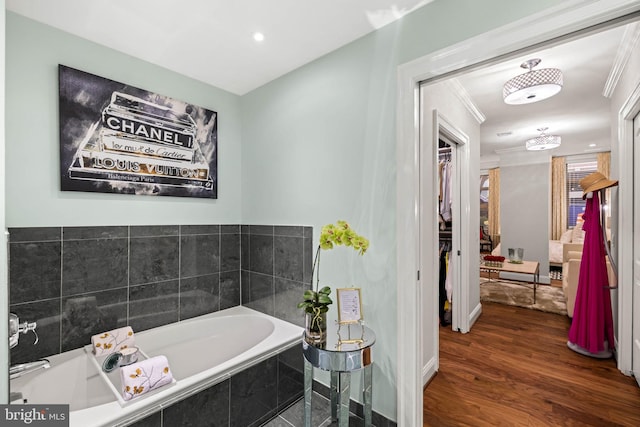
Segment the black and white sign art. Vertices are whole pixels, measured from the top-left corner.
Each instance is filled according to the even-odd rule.
[[[213,111],[68,67],[59,64],[60,149],[61,187],[62,191],[78,191],[210,198],[217,199],[217,113]]]

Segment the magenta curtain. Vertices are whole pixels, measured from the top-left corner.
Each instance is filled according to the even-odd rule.
[[[597,353],[604,350],[604,342],[608,341],[608,349],[614,349],[613,323],[610,294],[606,263],[606,254],[603,241],[603,233],[600,221],[600,205],[598,192],[593,192],[593,198],[587,200],[584,216],[583,230],[585,231],[585,237],[581,262],[573,319],[568,335],[569,341],[592,353]]]

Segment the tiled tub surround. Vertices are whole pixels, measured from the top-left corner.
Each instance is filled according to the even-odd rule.
[[[206,389],[186,399],[176,403],[131,425],[137,427],[198,426],[250,427],[259,426],[273,418],[280,412],[300,398],[303,383],[301,346],[296,346],[243,371],[227,380]]]
[[[26,375],[11,382],[12,390],[19,392],[32,404],[70,403],[70,426],[75,427],[114,427],[136,422],[152,413],[172,408],[163,413],[164,423],[155,426],[219,425],[256,426],[270,419],[300,395],[302,373],[298,370],[301,359],[299,344],[302,328],[245,307],[239,306],[136,333],[136,344],[149,356],[166,355],[176,383],[162,387],[151,393],[134,399],[121,406],[114,393],[98,375],[99,369],[92,361],[93,357],[80,348],[49,357],[51,368],[32,375]]]
[[[304,320],[301,310],[296,308],[305,289],[310,288],[313,250],[311,227],[280,226],[265,226],[243,225],[241,229],[241,262],[242,304],[259,311],[304,327]]]
[[[40,342],[33,347],[33,336],[22,335],[18,346],[11,350],[11,363],[29,361],[81,347],[90,342],[91,335],[130,324],[136,332],[242,304],[301,326],[304,320],[296,304],[305,287],[311,270],[312,228],[297,226],[207,225],[167,226],[46,227],[40,228],[11,228],[9,241],[10,311],[15,313],[24,321],[36,321]],[[302,358],[300,346],[294,347],[136,423],[141,426],[159,426],[158,419],[164,419],[164,425],[182,425],[193,419],[192,425],[223,425],[240,426],[259,425],[302,396]],[[241,274],[246,281],[242,293]]]
[[[90,342],[91,335],[130,324],[136,332],[242,304],[270,315],[303,326],[303,316],[295,306],[310,278],[312,237],[311,227],[292,226],[214,225],[170,225],[165,226],[46,227],[9,229],[9,255],[10,311],[17,314],[22,321],[36,321],[40,342],[33,347],[33,335],[21,335],[18,346],[11,350],[11,363],[30,361],[83,346]]]

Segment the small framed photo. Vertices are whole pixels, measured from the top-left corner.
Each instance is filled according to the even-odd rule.
[[[361,293],[360,288],[341,288],[336,289],[338,301],[338,322],[342,324],[347,323],[357,323],[363,320],[361,305]]]

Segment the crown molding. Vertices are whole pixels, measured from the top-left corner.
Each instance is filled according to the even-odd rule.
[[[485,160],[481,159],[480,162],[480,173],[483,174],[487,174],[489,170],[496,168],[498,168],[500,164],[500,162],[499,158],[493,158]]]
[[[609,74],[602,93],[607,98],[611,98],[633,51],[640,38],[640,22],[627,25],[621,40]]]
[[[609,152],[612,150],[609,148],[603,148],[599,147],[601,148],[588,148],[583,150],[583,153],[600,153]]]
[[[444,82],[448,89],[452,91],[478,123],[478,124],[482,124],[486,120],[486,116],[484,115],[476,105],[467,91],[459,81],[457,78],[452,78]]]

